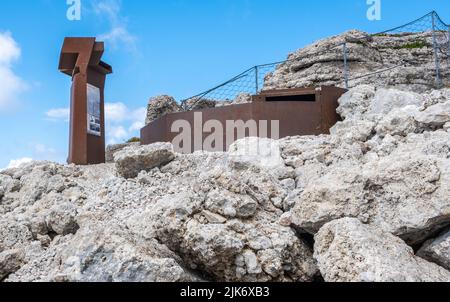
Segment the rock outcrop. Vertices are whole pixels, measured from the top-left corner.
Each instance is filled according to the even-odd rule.
[[[434,86],[434,67],[429,59],[432,53],[429,33],[371,37],[361,32],[353,31],[343,35],[324,40],[290,55],[290,61],[282,64],[266,78],[265,88],[286,88],[336,84],[342,81],[342,50],[331,47],[346,40],[348,45],[351,76],[362,75],[388,65],[405,64],[386,73],[351,81],[356,86],[340,98],[338,112],[343,120],[332,128],[329,135],[289,137],[278,140],[247,138],[232,144],[229,152],[177,154],[170,143],[160,143],[148,146],[116,146],[109,149],[109,164],[89,166],[61,165],[49,162],[32,162],[17,168],[0,171],[0,281],[259,281],[441,281],[450,282],[449,243],[450,205],[450,89],[427,90]],[[147,124],[169,113],[178,112],[182,109],[170,96],[152,98],[149,105]],[[225,105],[210,100],[196,105],[196,109]],[[242,94],[233,103],[238,104],[249,102],[250,95]],[[443,66],[441,76],[448,85],[448,68]]]
[[[349,76],[351,80],[349,84],[354,87],[364,84],[369,84],[379,87],[388,87],[411,91],[424,92],[430,89],[436,88],[436,78],[433,48],[432,32],[399,34],[393,35],[385,34],[369,36],[367,33],[355,30],[336,36],[324,39],[296,51],[288,56],[288,61],[279,65],[273,73],[267,75],[265,81],[265,89],[313,87],[324,85],[331,85],[344,86],[344,55],[342,43],[346,41],[347,49]],[[450,84],[450,77],[447,61],[444,54],[440,62],[442,66],[441,73],[444,86]],[[383,73],[376,73],[383,70]]]
[[[153,145],[141,146],[129,146],[114,155],[117,170],[120,175],[125,178],[136,178],[141,171],[148,171],[166,164],[173,160],[175,157],[173,145],[169,143],[158,143]]]
[[[147,109],[147,114],[145,124],[147,125],[161,117],[167,114],[181,111],[180,107],[173,97],[165,95],[160,95],[162,96],[158,96],[150,98]]]
[[[373,226],[364,225],[357,219],[346,218],[326,224],[315,237],[314,255],[325,281],[330,282],[450,282],[450,272],[439,266],[415,256],[412,248],[408,246],[400,239]]]
[[[203,98],[192,98],[194,99],[190,99],[185,102],[184,106],[190,110],[200,110],[205,109],[212,108],[216,107],[217,103],[217,101]]]
[[[450,194],[450,137],[448,132],[444,131],[442,121],[445,111],[431,115],[429,120],[419,119],[431,108],[444,108],[448,102],[448,89],[423,95],[393,90],[380,89],[364,86],[350,91],[340,99],[339,111],[345,119],[333,128],[331,136],[319,139],[303,138],[298,141],[285,140],[283,155],[296,170],[298,188],[295,194],[291,194],[286,204],[293,206],[290,213],[285,214],[284,221],[303,231],[314,235],[325,224],[333,220],[345,217],[355,217],[366,223],[375,225],[402,238],[412,245],[420,244],[435,233],[450,224],[450,204],[447,199]]]
[[[121,144],[118,144],[108,145],[106,149],[106,163],[114,163],[114,158],[115,154],[121,151],[127,147],[132,146],[138,146],[141,144],[139,143],[125,143]]]
[[[450,90],[444,89],[423,94],[363,85],[351,90],[340,99],[339,112],[343,118],[332,130],[330,135],[291,137],[275,141],[269,139],[247,138],[232,144],[229,152],[182,154],[175,153],[171,144],[163,143],[146,146],[129,146],[115,154],[115,163],[85,167],[72,165],[64,166],[48,162],[35,162],[0,172],[0,280],[12,281],[312,281],[323,278],[327,281],[448,281],[448,229],[450,222],[450,135],[446,128]]]
[[[427,260],[435,263],[449,270],[450,270],[450,229],[441,234],[438,238],[432,239],[425,243],[423,247],[419,250],[418,255],[423,258]]]
[[[447,43],[441,41],[442,47],[439,58],[441,83],[436,83],[436,68],[434,59],[433,38],[432,32],[369,35],[368,33],[357,30],[352,30],[342,34],[321,40],[289,54],[286,61],[276,66],[274,71],[265,75],[262,90],[294,88],[315,87],[327,85],[345,87],[344,74],[344,58],[343,43],[346,43],[349,80],[349,84],[351,88],[367,84],[380,88],[395,88],[399,90],[423,93],[429,90],[450,85],[449,59],[447,53]],[[147,116],[146,124],[166,114],[186,110],[198,110],[247,103],[251,102],[251,95],[247,93],[241,93],[236,96],[228,95],[227,84],[216,91],[212,91],[200,99],[196,97],[186,100],[183,106],[179,106],[171,96],[158,96],[150,99]],[[446,108],[432,108],[419,119],[426,119],[429,115],[437,114]],[[448,115],[439,117],[441,121],[449,122]],[[438,34],[438,40],[448,40]],[[235,91],[237,87],[232,86],[229,90]],[[240,85],[232,82],[228,85]],[[267,71],[267,66],[262,69]]]

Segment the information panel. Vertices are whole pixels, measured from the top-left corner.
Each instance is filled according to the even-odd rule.
[[[100,89],[88,83],[87,88],[87,130],[88,134],[98,136],[102,135],[101,123],[100,96]]]

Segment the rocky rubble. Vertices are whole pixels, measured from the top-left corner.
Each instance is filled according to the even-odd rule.
[[[304,162],[297,161],[292,163],[301,179],[301,190],[290,203],[295,204],[289,214],[285,214],[285,220],[307,233],[314,234],[327,222],[344,217],[355,217],[366,223],[374,224],[402,238],[412,245],[420,244],[428,237],[449,224],[450,204],[448,200],[450,193],[450,168],[449,164],[450,150],[450,132],[443,131],[441,117],[448,113],[443,109],[440,114],[427,116],[437,117],[427,122],[418,118],[427,115],[429,108],[435,107],[442,108],[449,102],[448,89],[425,95],[416,95],[412,93],[386,89],[374,89],[366,85],[351,91],[340,100],[339,110],[346,120],[337,124],[332,131],[333,135],[324,140],[323,145],[313,150],[319,158]],[[307,178],[303,177],[305,170],[318,171]],[[284,156],[292,156],[289,143]],[[303,154],[302,149],[307,148],[305,144],[294,152]],[[357,110],[352,110],[357,102],[361,104]],[[392,115],[402,109],[402,114]]]
[[[150,98],[147,108],[147,115],[145,123],[146,125],[163,116],[167,114],[179,112],[182,111],[180,107],[173,97],[165,95],[160,95],[162,96],[158,96]]]
[[[105,153],[106,159],[106,163],[114,163],[114,158],[115,154],[130,146],[138,146],[141,144],[137,142],[135,143],[128,143],[118,144],[108,145],[106,148],[106,155]]]
[[[418,255],[423,258],[435,263],[449,270],[450,270],[450,229],[441,234],[438,238],[432,239],[424,244],[422,248],[419,250]]]
[[[325,281],[332,282],[450,282],[450,272],[443,268],[415,256],[412,248],[406,245],[401,239],[381,230],[376,227],[362,224],[358,219],[345,218],[340,220],[336,220],[324,226],[315,237],[316,242],[314,256],[317,261]]]
[[[173,160],[175,157],[173,145],[169,143],[158,143],[153,145],[141,146],[129,146],[114,155],[114,159],[116,163],[117,170],[120,175],[125,178],[134,178],[138,176],[139,172],[144,171],[148,171],[166,164]]]
[[[351,90],[340,99],[338,112],[343,118],[328,135],[284,138],[278,141],[267,139],[249,138],[233,143],[228,153],[212,153],[176,154],[170,144],[163,143],[146,146],[129,146],[115,154],[115,163],[85,167],[44,162],[35,162],[0,172],[0,280],[9,281],[317,281],[449,281],[448,229],[450,225],[450,132],[446,126],[449,122],[450,88],[420,93],[362,85]]]

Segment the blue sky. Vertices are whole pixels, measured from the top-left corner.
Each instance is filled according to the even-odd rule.
[[[0,168],[7,167],[12,161],[27,158],[64,162],[67,156],[68,134],[67,109],[69,105],[70,79],[57,71],[59,53],[64,36],[96,36],[105,40],[107,49],[103,59],[114,67],[114,74],[108,78],[106,91],[107,113],[107,139],[109,143],[120,142],[137,135],[145,114],[145,107],[150,96],[167,93],[180,100],[209,88],[254,65],[282,60],[291,52],[318,39],[356,28],[370,32],[378,32],[408,22],[433,10],[437,10],[446,23],[450,22],[450,4],[448,0],[381,0],[382,18],[378,21],[369,21],[366,16],[368,6],[365,0],[319,0],[313,1],[283,0],[81,0],[81,21],[69,21],[66,16],[68,6],[65,0],[35,0],[31,1],[1,0],[0,8]]]

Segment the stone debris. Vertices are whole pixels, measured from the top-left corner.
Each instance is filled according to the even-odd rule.
[[[414,251],[399,238],[374,226],[365,225],[356,219],[346,218],[340,220],[336,220],[325,225],[315,237],[314,257],[316,259],[322,275],[327,282],[450,282],[450,272],[440,266],[426,261],[414,255]]]
[[[166,164],[173,160],[175,157],[173,145],[169,143],[157,143],[152,145],[142,146],[130,146],[115,154],[114,159],[118,173],[125,178],[136,178],[141,171],[148,171]]]
[[[441,234],[438,238],[429,240],[423,246],[419,251],[417,255],[431,262],[433,262],[449,270],[450,270],[450,228],[447,231]]]
[[[167,114],[174,113],[181,111],[181,109],[173,97],[165,95],[160,96],[152,97],[149,101],[147,109],[147,115],[145,123],[147,125],[161,117]]]
[[[385,76],[366,79],[340,98],[338,112],[343,118],[328,135],[288,137],[277,141],[260,138],[248,138],[235,142],[228,152],[177,154],[170,143],[159,143],[147,146],[132,145],[109,148],[109,157],[114,163],[90,166],[61,165],[49,162],[31,162],[17,168],[0,171],[0,281],[229,281],[246,282],[261,281],[306,282],[318,280],[337,281],[450,281],[449,265],[450,187],[450,89],[430,90],[434,70],[423,62],[431,50],[424,47],[413,50],[412,56],[418,65],[398,69]],[[364,32],[351,32],[315,44],[291,55],[292,59],[313,53],[343,39],[349,41],[351,71],[363,73],[377,68],[379,62],[399,63],[400,48],[405,42],[430,38],[428,33],[394,37],[381,36],[368,38],[369,48],[352,42]],[[267,88],[286,88],[335,83],[342,77],[341,64],[331,53],[283,64],[265,80]],[[162,96],[150,101],[147,123],[180,109],[173,98]]]

